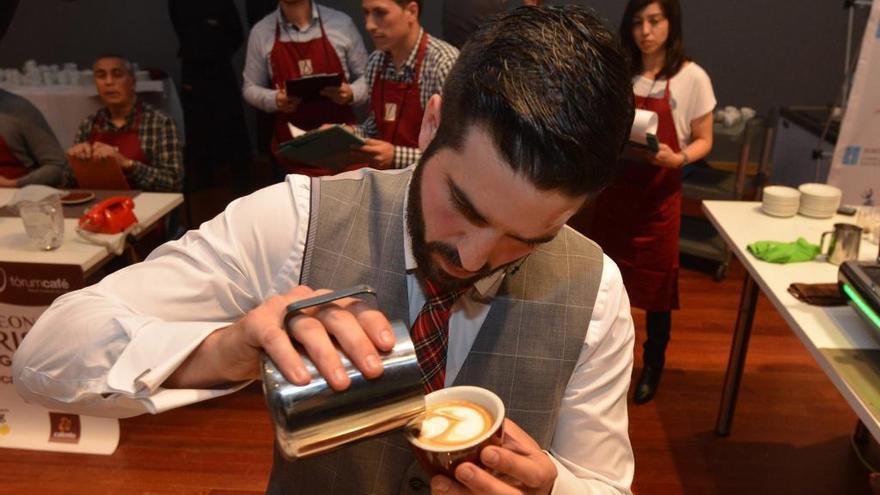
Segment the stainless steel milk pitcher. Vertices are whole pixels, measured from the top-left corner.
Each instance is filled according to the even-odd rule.
[[[862,228],[854,224],[840,223],[834,223],[834,231],[828,231],[823,233],[820,240],[820,247],[825,253],[825,239],[829,234],[831,237],[827,252],[827,261],[838,266],[845,261],[858,259],[860,243],[861,243]]]
[[[302,357],[312,381],[306,386],[298,386],[286,380],[265,352],[262,356],[263,390],[274,425],[277,442],[283,455],[290,461],[328,451],[348,443],[382,433],[403,426],[424,411],[425,405],[421,371],[407,325],[395,320],[391,325],[397,342],[390,352],[379,354],[385,371],[379,378],[367,380],[340,349],[339,354],[351,382],[350,388],[341,392],[334,391],[303,352]],[[375,291],[368,286],[362,285],[293,303],[287,307],[284,326],[302,309],[327,303],[337,299],[367,294],[375,295]]]

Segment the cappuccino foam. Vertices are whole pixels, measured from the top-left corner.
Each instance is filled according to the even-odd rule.
[[[429,407],[419,428],[418,440],[426,445],[445,446],[453,446],[464,445],[473,441],[485,434],[492,426],[494,420],[489,412],[481,406],[467,401],[459,400],[452,400],[439,403]]]

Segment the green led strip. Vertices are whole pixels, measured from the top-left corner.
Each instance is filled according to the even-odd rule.
[[[868,317],[875,326],[880,327],[880,317],[859,295],[856,291],[851,288],[848,284],[844,283],[843,285],[843,289],[846,294],[856,305],[860,311]]]

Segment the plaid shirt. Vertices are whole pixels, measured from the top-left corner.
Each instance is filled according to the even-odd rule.
[[[120,128],[116,128],[112,123],[108,109],[104,106],[95,114],[89,116],[80,123],[75,141],[77,143],[87,142],[94,122],[98,119],[98,132],[113,131],[129,131],[134,124],[137,104],[143,109],[138,135],[141,147],[150,162],[149,164],[135,161],[133,167],[125,172],[133,188],[152,192],[180,192],[183,185],[183,168],[182,147],[177,129],[173,119],[146,103],[136,103],[126,119],[126,123]]]
[[[419,83],[422,108],[426,107],[428,101],[433,94],[442,94],[442,87],[447,75],[457,59],[459,52],[455,47],[441,40],[428,35],[425,57],[420,74]],[[382,76],[384,79],[399,82],[411,82],[414,76],[419,44],[416,43],[399,73],[392,63],[388,64]],[[395,146],[392,164],[392,168],[404,168],[417,161],[422,153],[416,148]],[[376,74],[385,63],[387,53],[377,50],[372,53],[368,60],[365,77],[368,87],[368,94],[372,95],[372,89]],[[363,124],[355,127],[355,133],[363,137],[377,138],[379,133],[373,113],[371,110]],[[420,29],[419,40],[424,31]]]

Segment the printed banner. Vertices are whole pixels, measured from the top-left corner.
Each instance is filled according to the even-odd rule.
[[[828,182],[842,189],[843,193],[842,203],[860,205],[869,204],[880,205],[880,5],[880,1],[874,0],[865,31],[853,82],[839,136],[834,153]]]
[[[12,358],[19,345],[39,316],[55,298],[67,292],[83,287],[83,275],[79,266],[0,262],[0,448],[13,448],[112,455],[118,445],[119,435],[119,425],[116,419],[100,418],[50,411],[40,406],[25,403],[15,391],[12,372]]]

